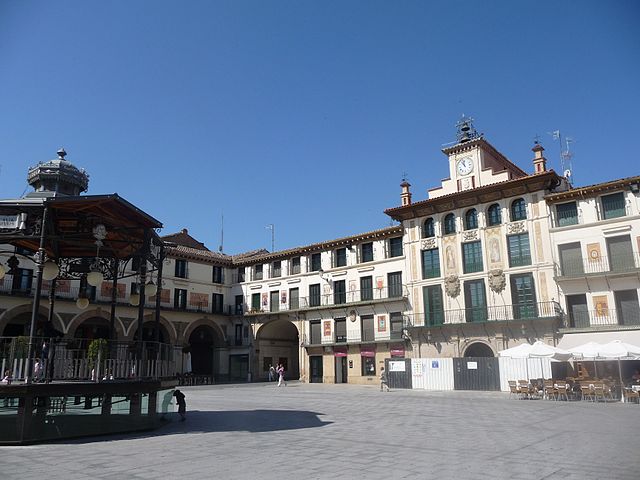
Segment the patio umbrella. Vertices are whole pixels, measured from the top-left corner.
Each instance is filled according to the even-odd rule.
[[[510,358],[519,358],[523,359],[540,358],[541,372],[543,372],[542,358],[548,358],[553,360],[566,361],[573,355],[569,352],[546,344],[540,341],[537,341],[533,344],[524,343],[514,347],[498,352],[499,356]],[[529,377],[528,361],[527,363],[527,377]]]
[[[598,356],[599,351],[603,345],[596,342],[589,342],[567,350],[576,358],[589,359],[593,361],[594,365],[594,376],[597,377],[597,367],[595,361]]]
[[[633,360],[640,359],[640,347],[623,342],[619,340],[615,340],[603,345],[602,345],[598,352],[598,357],[606,359],[617,359],[619,370],[619,374],[621,393],[621,399],[623,402],[624,398],[622,394],[622,390],[624,387],[621,370],[621,359],[631,359]]]

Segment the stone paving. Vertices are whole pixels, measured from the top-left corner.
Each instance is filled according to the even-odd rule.
[[[576,479],[638,480],[640,476],[640,456],[638,452],[640,406],[616,403],[565,402],[509,399],[508,394],[493,392],[436,392],[397,390],[384,394],[373,386],[302,384],[290,382],[287,387],[276,388],[275,384],[229,385],[185,388],[189,419],[183,423],[174,421],[157,431],[138,435],[94,438],[23,447],[0,447],[0,479],[154,479],[161,478],[194,479],[356,479],[416,478],[421,479]]]

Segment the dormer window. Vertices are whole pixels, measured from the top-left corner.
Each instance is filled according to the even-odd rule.
[[[311,271],[317,271],[321,270],[321,254],[319,253],[313,253],[311,256]]]
[[[424,222],[423,224],[422,235],[423,238],[430,238],[435,237],[435,226],[433,218],[427,218]]]
[[[476,209],[472,208],[465,213],[465,230],[469,230],[476,229],[478,228],[477,213]]]
[[[496,226],[502,224],[501,213],[501,209],[499,204],[496,203],[489,206],[487,213],[487,222],[488,226]]]
[[[455,215],[453,213],[447,214],[444,219],[444,233],[445,235],[452,234],[456,233],[456,222]]]
[[[520,198],[513,201],[511,205],[511,221],[518,221],[527,219],[526,205],[525,200]]]

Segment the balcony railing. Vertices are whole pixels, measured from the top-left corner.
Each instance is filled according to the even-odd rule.
[[[296,298],[297,302],[279,303],[278,310],[273,310],[268,303],[260,305],[252,305],[252,296],[250,295],[245,297],[246,314],[255,314],[298,310],[350,304],[362,302],[387,300],[390,299],[401,299],[407,297],[408,291],[405,285],[396,285],[388,287],[349,291],[334,296],[334,292],[323,294]]]
[[[574,261],[564,261],[556,265],[556,275],[559,277],[580,277],[586,275],[609,273],[615,273],[636,272],[640,267],[640,254],[636,252],[629,252],[628,254],[610,257],[604,256],[600,256],[596,258],[583,259]]]
[[[581,328],[600,327],[626,325],[631,326],[636,326],[640,325],[640,308],[636,307],[635,309],[627,309],[623,310],[613,309],[605,309],[589,310],[569,312],[565,318],[564,328]]]
[[[442,310],[432,311],[415,315],[422,315],[425,326],[435,326],[448,324],[477,323],[496,321],[507,321],[531,319],[552,318],[561,318],[563,314],[562,310],[557,302],[537,302],[531,303],[505,305],[498,305],[450,310]]]
[[[198,301],[187,298],[186,302],[175,305],[173,297],[167,302],[161,302],[161,310],[166,310],[181,311],[203,313],[211,313],[225,315],[242,315],[242,308],[240,305],[238,310],[235,305],[224,305],[220,311],[216,310],[210,301]],[[28,288],[13,288],[13,284],[11,275],[6,275],[2,284],[0,284],[0,295],[23,297],[32,297],[35,293],[35,284]],[[61,287],[56,289],[55,296],[56,301],[76,301],[81,290],[76,280],[75,285]],[[91,287],[85,290],[87,296],[91,304],[107,305],[111,303],[111,295],[101,295],[99,286],[93,294]],[[116,301],[116,305],[122,306],[137,307],[129,302],[130,294],[123,296],[119,296]],[[43,287],[41,293],[41,298],[48,298],[50,291],[47,283],[43,283]],[[155,300],[149,300],[153,297],[147,297],[145,304],[145,308],[155,308],[156,305]]]

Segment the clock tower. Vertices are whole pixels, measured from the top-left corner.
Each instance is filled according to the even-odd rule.
[[[441,151],[448,157],[449,163],[450,176],[442,181],[442,186],[429,190],[429,198],[435,198],[441,196],[464,191],[528,175],[494,148],[483,136],[476,131],[473,124],[474,119],[464,116],[456,123],[457,133],[457,142]]]

